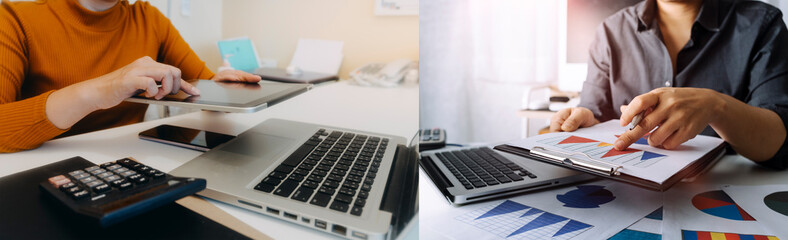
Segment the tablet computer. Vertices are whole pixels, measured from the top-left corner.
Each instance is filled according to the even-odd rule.
[[[124,101],[131,102],[163,105],[206,110],[226,112],[249,113],[258,111],[305,92],[312,88],[312,84],[273,83],[269,82],[250,83],[228,82],[218,82],[210,80],[199,80],[191,83],[200,90],[201,95],[190,95],[181,91],[177,94],[172,95],[168,95],[159,100],[148,98],[141,94],[131,97]]]

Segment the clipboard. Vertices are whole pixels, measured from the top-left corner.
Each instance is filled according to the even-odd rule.
[[[685,179],[690,180],[703,173],[716,163],[725,153],[727,143],[723,143],[718,146],[684,168],[674,174],[662,183],[656,182],[621,172],[622,166],[594,159],[582,153],[550,150],[537,146],[531,149],[505,144],[495,146],[494,149],[530,159],[591,174],[600,177],[631,184],[654,191],[665,191],[677,183]]]

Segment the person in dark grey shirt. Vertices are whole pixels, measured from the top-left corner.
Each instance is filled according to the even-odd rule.
[[[614,144],[617,149],[624,149],[655,128],[648,138],[649,145],[672,149],[699,134],[718,136],[730,144],[731,148],[743,156],[759,163],[779,169],[788,168],[788,145],[785,140],[788,121],[788,33],[779,10],[763,2],[727,0],[647,0],[623,10],[606,19],[599,27],[589,52],[588,75],[581,93],[581,102],[578,107],[561,110],[552,117],[550,131],[573,131],[580,127],[588,127],[603,121],[619,118],[622,126],[629,124],[635,115],[645,111],[645,116],[638,126],[622,135]]]

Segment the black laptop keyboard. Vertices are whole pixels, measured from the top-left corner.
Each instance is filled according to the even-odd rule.
[[[253,188],[262,191],[323,207],[329,206],[329,208],[340,212],[349,212],[353,215],[360,216],[362,212],[381,163],[389,139],[339,131],[328,131],[321,129],[309,139],[258,184]]]
[[[523,177],[536,178],[537,176],[514,163],[487,147],[477,148],[435,153],[439,159],[460,182],[466,189],[470,189],[522,181]]]

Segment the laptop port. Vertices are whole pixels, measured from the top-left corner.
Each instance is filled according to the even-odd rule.
[[[347,231],[346,227],[339,225],[333,224],[332,227],[332,232],[336,233],[337,234],[341,234],[339,235],[345,236]]]
[[[361,233],[362,232],[353,231],[352,236],[359,239],[367,240],[367,234]]]
[[[297,218],[297,215],[286,212],[283,212],[284,217],[285,217],[289,218],[293,220],[297,220],[298,216]]]
[[[315,219],[315,227],[323,229],[326,229],[327,228],[327,224],[326,222],[321,220]]]
[[[268,213],[276,215],[279,215],[280,211],[277,209],[272,209],[274,208],[267,207],[266,210]]]
[[[301,218],[302,222],[309,224],[310,222],[311,224],[311,219],[309,218],[303,217]]]

